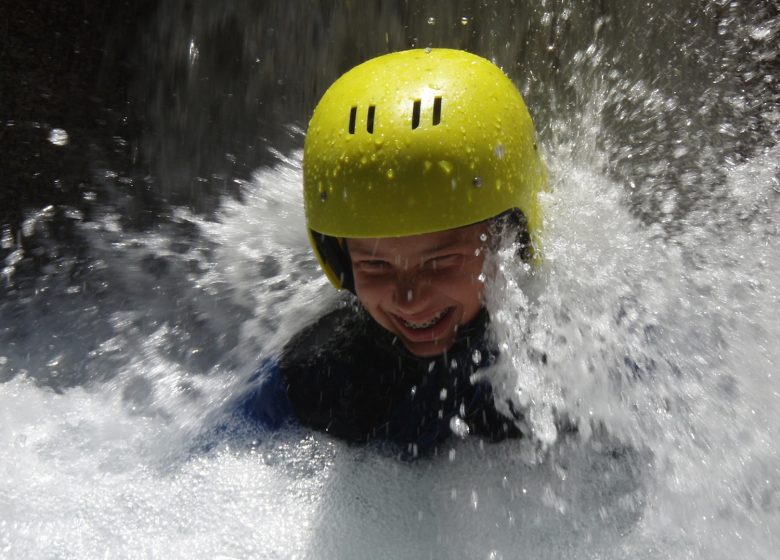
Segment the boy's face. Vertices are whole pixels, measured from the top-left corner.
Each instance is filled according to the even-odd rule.
[[[393,238],[348,239],[347,243],[352,262],[356,293],[363,306],[378,323],[397,336],[412,354],[422,357],[429,357],[441,354],[453,344],[458,326],[466,324],[476,317],[482,305],[483,283],[479,278],[482,272],[488,227],[482,223],[470,226],[427,234]]]

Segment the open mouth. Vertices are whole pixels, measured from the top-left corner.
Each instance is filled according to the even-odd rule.
[[[412,330],[421,330],[431,328],[437,324],[449,314],[452,309],[451,307],[445,309],[441,311],[431,318],[425,322],[419,323],[410,322],[398,316],[398,318],[404,326]]]

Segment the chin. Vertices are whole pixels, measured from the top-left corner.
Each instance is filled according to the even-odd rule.
[[[446,352],[454,344],[454,336],[451,340],[438,342],[420,343],[410,343],[401,339],[406,349],[412,354],[417,357],[424,358],[432,358],[440,356]]]

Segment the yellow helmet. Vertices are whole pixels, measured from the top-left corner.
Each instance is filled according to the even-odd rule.
[[[344,74],[327,90],[313,113],[305,141],[303,166],[305,211],[311,244],[327,276],[336,287],[352,289],[350,263],[343,238],[394,237],[435,232],[473,224],[516,208],[523,213],[533,245],[542,223],[537,195],[546,183],[546,169],[538,154],[532,120],[518,90],[499,68],[481,57],[462,51],[447,49],[421,49],[392,53],[369,60]]]

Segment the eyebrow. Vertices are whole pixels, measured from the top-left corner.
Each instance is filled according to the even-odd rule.
[[[369,240],[365,239],[349,239],[346,244],[347,249],[350,254],[354,252],[366,255],[376,255],[376,250],[380,239],[373,239]],[[373,246],[370,248],[366,247],[371,242]]]
[[[364,239],[354,238],[349,240],[348,245],[350,253],[356,253],[360,255],[366,255],[377,256],[377,248],[379,241],[378,239]],[[440,243],[422,251],[425,254],[433,254],[466,244],[469,241],[456,237],[444,240]]]

